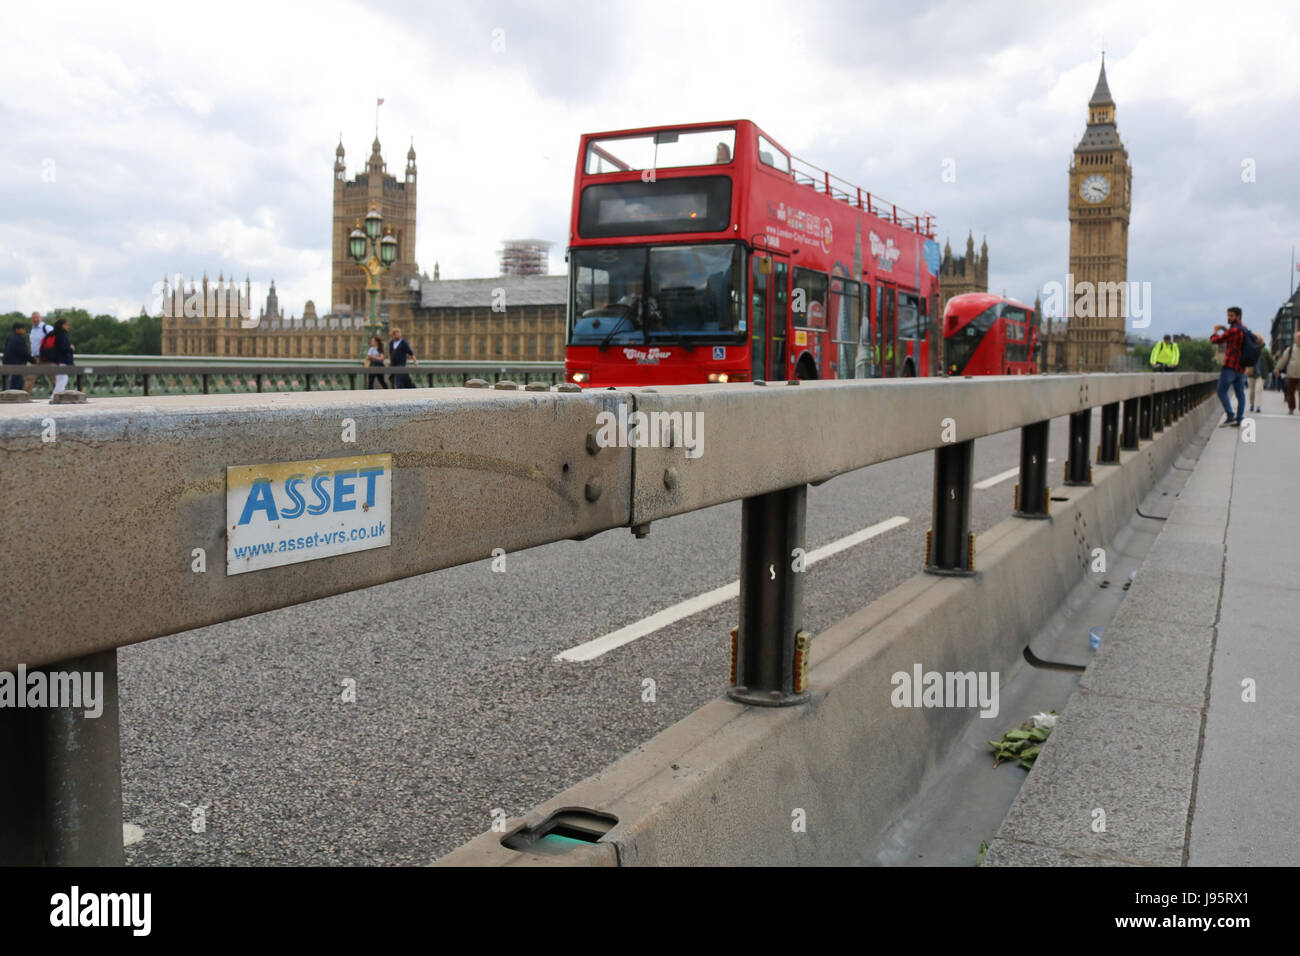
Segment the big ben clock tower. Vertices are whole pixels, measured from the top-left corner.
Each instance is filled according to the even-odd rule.
[[[1069,172],[1069,270],[1075,285],[1068,322],[1066,358],[1068,370],[1089,372],[1115,370],[1126,351],[1125,328],[1127,309],[1127,244],[1131,197],[1132,172],[1115,124],[1115,105],[1108,87],[1103,58],[1099,78],[1088,105],[1089,115],[1083,138],[1075,148]]]

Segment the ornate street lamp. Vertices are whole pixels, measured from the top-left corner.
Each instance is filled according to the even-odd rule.
[[[382,216],[373,205],[365,217],[364,232],[360,220],[356,221],[355,227],[348,237],[348,252],[366,274],[366,285],[368,297],[368,336],[382,334],[378,314],[378,299],[380,288],[380,277],[396,261],[398,253],[398,242],[392,234],[391,225],[381,239]]]

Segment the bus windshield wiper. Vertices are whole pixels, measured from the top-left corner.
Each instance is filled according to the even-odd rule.
[[[631,309],[628,305],[621,303],[615,303],[623,306],[624,311],[619,317],[610,331],[603,339],[597,348],[601,351],[606,350],[623,324],[631,314]]]

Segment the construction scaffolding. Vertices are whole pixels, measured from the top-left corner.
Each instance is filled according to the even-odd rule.
[[[547,275],[549,271],[549,248],[553,243],[547,241],[531,239],[506,240],[500,252],[500,276],[511,276]]]

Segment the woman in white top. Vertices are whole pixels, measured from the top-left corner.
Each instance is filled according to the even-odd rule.
[[[365,363],[369,367],[383,367],[386,363],[384,357],[384,344],[381,336],[372,336]],[[372,388],[376,381],[383,388],[389,388],[385,375],[379,375],[367,374],[366,389]]]

